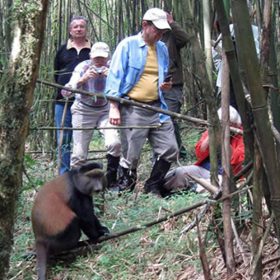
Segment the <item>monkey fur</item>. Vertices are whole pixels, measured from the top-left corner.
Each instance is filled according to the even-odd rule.
[[[94,212],[94,208],[92,194],[104,189],[105,177],[100,164],[96,163],[89,163],[79,168],[75,168],[45,184],[40,189],[35,199],[32,211],[32,226],[35,238],[35,242],[37,261],[37,267],[38,279],[42,280],[46,280],[46,268],[48,256],[66,250],[73,248],[78,244],[82,230],[92,241],[96,241],[101,236],[109,233],[108,229],[100,223]]]

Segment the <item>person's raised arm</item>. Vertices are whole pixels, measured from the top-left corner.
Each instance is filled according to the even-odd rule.
[[[166,13],[168,22],[172,29],[171,31],[174,37],[176,42],[176,46],[179,48],[182,48],[190,41],[190,37],[186,31],[173,19],[172,13]]]

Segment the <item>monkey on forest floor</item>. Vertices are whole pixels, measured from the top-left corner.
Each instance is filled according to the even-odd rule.
[[[37,261],[37,267],[38,279],[42,280],[46,279],[46,267],[49,254],[55,254],[75,247],[79,241],[82,231],[88,236],[90,240],[95,241],[101,236],[109,233],[109,230],[104,226],[102,226],[95,214],[94,209],[92,194],[99,191],[103,190],[105,182],[105,177],[100,164],[96,163],[90,163],[79,168],[73,169],[47,183],[41,187],[35,199],[32,211],[32,225],[35,238],[35,242]]]

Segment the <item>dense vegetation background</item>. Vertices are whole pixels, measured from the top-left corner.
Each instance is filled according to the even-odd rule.
[[[67,26],[72,15],[85,15],[90,21],[89,37],[93,42],[101,40],[109,44],[113,51],[121,39],[140,30],[142,16],[148,7],[160,7],[172,11],[176,20],[192,35],[192,39],[182,53],[185,78],[183,114],[212,121],[211,112],[215,112],[220,102],[215,93],[214,85],[216,76],[211,64],[211,46],[209,38],[215,40],[218,35],[212,25],[218,13],[223,33],[230,17],[242,27],[237,34],[236,43],[239,49],[238,62],[233,56],[229,44],[224,47],[236,86],[240,86],[238,99],[241,104],[245,103],[245,93],[250,96],[251,102],[248,111],[252,111],[254,122],[246,122],[245,111],[241,111],[245,134],[248,159],[254,162],[252,172],[247,173],[244,187],[253,188],[252,193],[247,190],[234,199],[229,217],[234,237],[234,260],[229,264],[229,256],[225,262],[222,256],[228,252],[223,240],[229,241],[223,234],[224,226],[220,206],[206,207],[170,220],[164,223],[120,239],[101,244],[99,250],[68,264],[64,262],[55,264],[51,270],[51,279],[203,279],[226,279],[226,275],[233,275],[234,279],[279,279],[277,247],[280,239],[279,224],[279,172],[277,152],[279,143],[280,112],[279,107],[279,25],[279,2],[270,0],[204,1],[187,0],[181,1],[95,0],[55,0],[50,2],[46,14],[47,1],[22,1],[0,0],[0,73],[1,83],[0,114],[0,175],[0,203],[2,216],[0,220],[0,247],[4,248],[0,257],[0,278],[8,268],[7,261],[12,238],[13,218],[17,208],[17,219],[9,279],[35,279],[34,260],[26,261],[21,256],[27,249],[32,247],[33,237],[30,231],[30,208],[37,188],[56,174],[56,159],[53,118],[53,100],[55,89],[42,84],[38,80],[53,81],[53,61],[56,50],[68,36]],[[206,198],[202,195],[187,193],[175,196],[168,200],[159,200],[142,194],[141,187],[150,170],[150,149],[147,145],[139,171],[139,183],[136,193],[120,196],[109,193],[105,194],[104,212],[99,214],[112,231],[117,231],[153,220]],[[185,144],[190,155],[182,165],[193,161],[193,146],[200,131],[204,129],[194,122],[181,121],[181,126]],[[249,14],[251,22],[259,26],[262,31],[260,71],[254,62],[255,58],[246,29],[249,25]],[[92,146],[92,159],[103,160],[103,144],[97,133]],[[182,230],[193,221],[198,213],[201,221],[202,243],[198,240],[199,235],[196,227],[190,231]],[[207,256],[212,277],[205,269],[205,261],[198,256]],[[239,73],[234,72],[234,63],[238,63]],[[244,93],[239,74],[245,87]],[[270,226],[275,218],[275,227]],[[262,241],[267,246],[262,248]]]

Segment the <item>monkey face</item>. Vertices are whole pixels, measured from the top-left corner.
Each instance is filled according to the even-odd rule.
[[[84,173],[78,173],[73,176],[73,180],[76,187],[80,192],[86,195],[92,195],[94,191],[95,192],[98,192],[104,189],[104,181],[103,183],[104,172],[100,169],[94,169]]]

